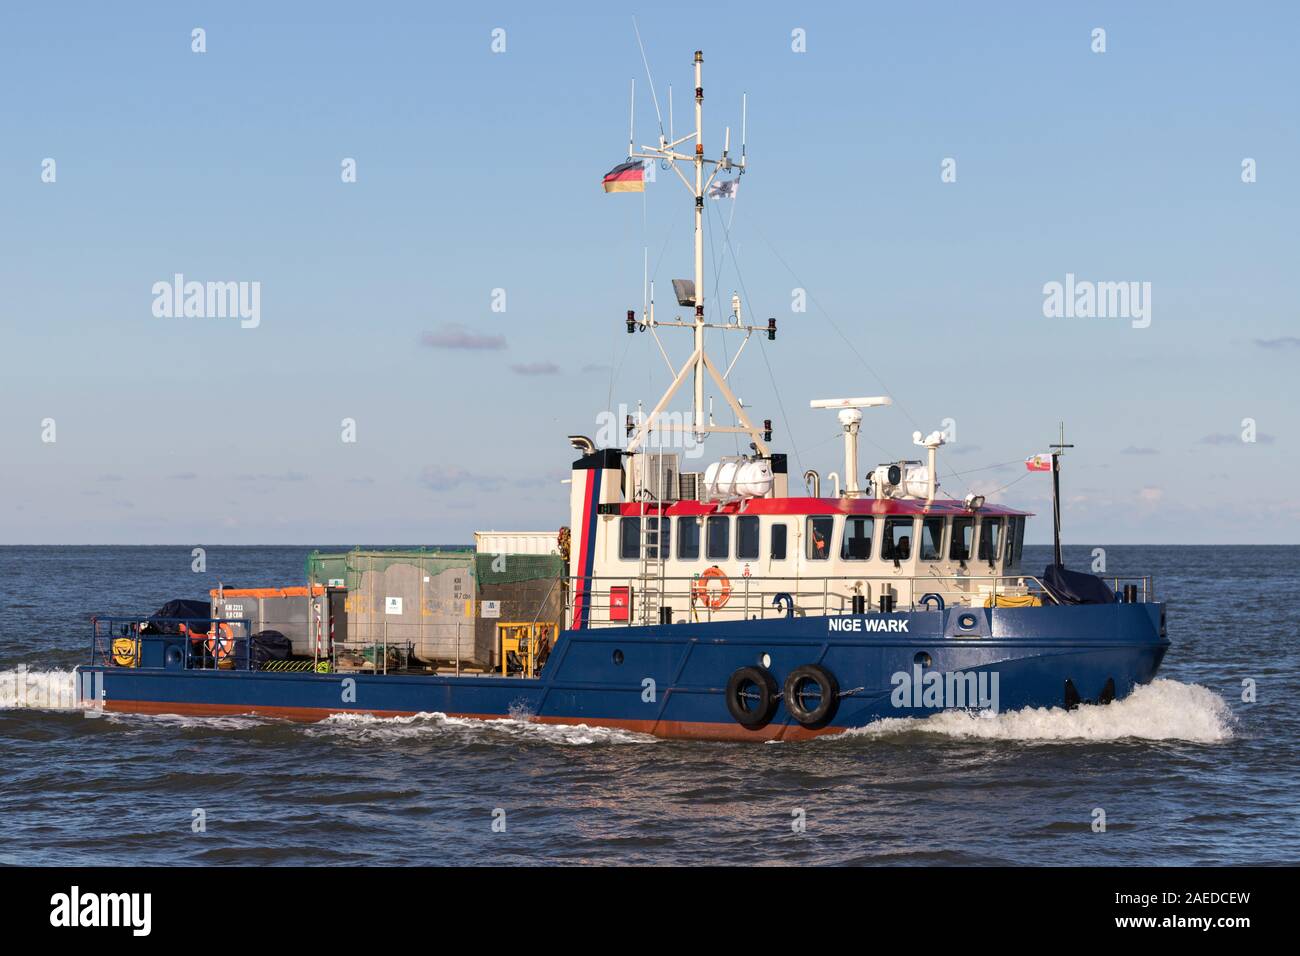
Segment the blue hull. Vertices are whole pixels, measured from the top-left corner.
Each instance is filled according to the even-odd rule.
[[[798,739],[860,727],[885,717],[918,717],[954,707],[954,700],[939,693],[947,675],[974,675],[982,697],[955,701],[957,706],[1003,711],[1069,705],[1074,692],[1084,701],[1124,696],[1153,679],[1167,649],[1163,604],[1123,604],[986,609],[957,607],[944,610],[564,631],[539,678],[418,674],[326,674],[98,666],[82,668],[80,685],[110,711],[207,715],[258,714],[311,721],[342,712],[392,716],[434,712],[482,719],[526,715],[543,722],[616,727],[666,737],[724,740]],[[758,727],[743,727],[728,709],[725,686],[736,669],[765,662],[779,685],[799,665],[818,664],[835,676],[841,693],[833,716],[817,727],[800,726],[780,700],[770,720]]]

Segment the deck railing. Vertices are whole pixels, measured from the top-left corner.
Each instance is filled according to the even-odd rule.
[[[174,666],[186,669],[221,669],[254,670],[251,649],[251,620],[247,619],[113,617],[96,615],[92,617],[91,666],[167,667],[166,656],[168,648],[177,648],[182,656]],[[208,631],[195,633],[195,625],[206,625]],[[172,632],[157,632],[160,627],[170,628]],[[179,632],[182,626],[190,633]],[[221,624],[228,630],[220,631]]]
[[[699,576],[685,576],[645,579],[634,576],[601,576],[566,580],[566,620],[571,620],[574,602],[580,595],[588,613],[588,627],[632,626],[660,622],[659,608],[672,607],[675,620],[707,621],[783,617],[789,615],[853,614],[854,596],[862,596],[863,612],[880,611],[880,597],[887,595],[893,611],[912,611],[943,608],[959,601],[979,606],[1000,597],[1033,596],[1051,604],[1055,601],[1038,576],[1023,574],[1000,575],[929,575],[877,577],[850,576],[786,577],[742,577],[729,580],[730,594],[722,606],[715,608],[698,596]],[[1155,599],[1151,576],[1114,576],[1105,578],[1122,601],[1123,585],[1133,584],[1141,604]],[[611,621],[613,589],[625,589],[627,617]],[[788,594],[792,610],[774,599]]]
[[[400,635],[401,626],[393,625],[393,635],[386,628],[372,639],[335,640],[313,658],[259,662],[254,660],[250,619],[112,617],[92,616],[91,665],[136,668],[214,669],[246,671],[269,671],[310,670],[336,672],[368,671],[386,674],[392,666],[402,670],[410,666],[414,643]],[[166,660],[169,647],[177,649],[179,656],[173,661]],[[457,625],[457,647],[459,651],[461,625]],[[454,667],[459,674],[461,660],[457,655]],[[195,633],[195,627],[206,627],[206,632]]]

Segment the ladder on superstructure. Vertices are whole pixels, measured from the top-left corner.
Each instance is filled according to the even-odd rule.
[[[639,577],[637,583],[639,593],[635,597],[642,624],[658,624],[659,610],[663,604],[666,553],[663,544],[663,524],[667,519],[661,498],[646,487],[647,467],[638,467],[636,495],[639,506],[640,552]],[[649,456],[642,453],[642,462],[654,461],[659,473],[652,482],[655,489],[663,492],[663,456]],[[649,505],[654,507],[653,515],[647,513]],[[654,519],[652,529],[650,517]]]

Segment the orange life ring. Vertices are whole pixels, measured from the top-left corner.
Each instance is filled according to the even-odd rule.
[[[701,604],[711,609],[720,609],[728,602],[731,591],[731,587],[728,576],[718,566],[714,565],[705,570],[692,585],[692,596],[696,603]],[[718,582],[718,589],[714,592],[710,587],[710,583],[715,580]]]
[[[230,624],[223,622],[218,622],[211,628],[210,635],[206,641],[206,646],[215,661],[223,661],[233,653],[235,645],[233,630]]]

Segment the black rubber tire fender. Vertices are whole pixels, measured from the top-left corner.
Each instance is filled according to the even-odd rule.
[[[736,670],[729,678],[725,693],[727,709],[733,718],[745,728],[758,729],[769,723],[776,709],[778,698],[778,686],[771,672],[759,666],[745,666]]]
[[[823,666],[816,664],[807,664],[796,668],[786,677],[783,689],[783,698],[787,710],[798,723],[809,729],[819,728],[826,725],[835,715],[839,701],[839,685],[833,674]],[[801,690],[810,680],[817,685],[818,702],[810,708],[806,704]]]

